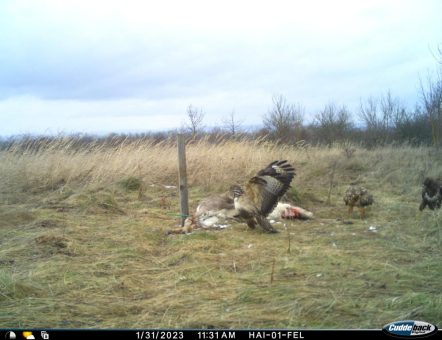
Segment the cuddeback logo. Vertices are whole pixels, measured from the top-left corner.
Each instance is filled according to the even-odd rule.
[[[403,321],[399,321],[388,324],[383,327],[383,331],[387,334],[392,336],[401,337],[422,337],[431,335],[437,332],[437,327],[427,322],[410,320]]]

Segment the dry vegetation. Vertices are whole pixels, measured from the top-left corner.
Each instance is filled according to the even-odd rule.
[[[188,144],[187,154],[191,207],[203,197],[226,190],[232,182],[242,182],[262,166],[275,159],[289,159],[298,172],[287,198],[314,212],[317,219],[310,221],[295,221],[277,225],[280,233],[272,235],[250,230],[244,224],[236,224],[223,231],[199,231],[189,235],[166,236],[165,231],[177,225],[178,204],[177,189],[164,187],[177,184],[176,146],[169,140],[158,144],[132,141],[114,147],[92,144],[81,149],[73,147],[73,139],[66,138],[53,141],[36,149],[17,144],[0,153],[0,327],[109,328],[161,327],[166,328],[270,328],[379,328],[392,321],[407,319],[424,320],[440,326],[442,322],[442,211],[418,211],[422,179],[428,175],[442,179],[442,150],[433,148],[390,147],[368,150],[350,145],[329,147],[283,146],[264,142],[228,141],[213,143],[203,140]],[[347,218],[342,195],[350,182],[357,182],[372,190],[376,202],[367,212],[367,219]]]

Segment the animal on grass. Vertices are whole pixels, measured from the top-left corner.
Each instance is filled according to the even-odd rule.
[[[297,219],[304,220],[313,219],[313,213],[309,211],[298,206],[295,206],[289,203],[279,202],[274,209],[267,217],[267,219],[274,220],[278,220],[285,219],[292,220]]]
[[[233,197],[227,193],[226,194],[211,196],[202,200],[196,209],[185,221],[184,226],[168,230],[166,234],[187,234],[199,229],[205,230],[210,229],[220,230],[228,227],[231,221],[240,222],[238,218],[239,212],[235,209]],[[267,217],[271,224],[284,219],[292,220],[296,219],[303,220],[313,219],[313,213],[307,210],[289,203],[279,202],[275,208]]]
[[[237,185],[231,187],[231,190],[223,194],[210,196],[201,201],[194,212],[186,219],[183,227],[176,228],[167,231],[167,234],[186,234],[198,229],[222,229],[228,226],[229,221],[246,222],[252,229],[258,224],[266,231],[271,232],[275,232],[274,228],[269,224],[285,219],[294,219],[307,220],[313,218],[313,213],[301,207],[279,201],[288,188],[291,181],[294,175],[294,169],[285,161],[275,161],[266,168],[262,170],[245,185],[245,189]],[[250,194],[243,195],[248,192],[252,192],[254,199],[252,199]],[[245,196],[239,200],[238,196]],[[267,213],[268,209],[272,212]]]
[[[267,232],[272,233],[277,232],[266,218],[268,214],[272,212],[277,205],[279,201],[289,188],[292,180],[295,175],[295,169],[285,160],[278,160],[271,163],[266,167],[262,169],[243,186],[234,185],[230,188],[233,195],[235,208],[238,212],[238,218],[246,223],[249,227],[253,229],[258,225]]]
[[[423,183],[422,196],[422,201],[419,207],[420,212],[427,207],[432,210],[441,208],[442,200],[442,187],[437,181],[432,178],[426,177]]]
[[[196,229],[218,228],[226,219],[233,218],[233,220],[238,213],[234,207],[234,201],[229,191],[221,195],[211,196],[204,199],[200,202],[195,211],[185,221],[183,227],[173,229],[168,231],[167,234],[186,234],[191,232]]]
[[[365,218],[365,208],[373,203],[373,197],[371,193],[365,188],[361,186],[351,185],[346,191],[344,195],[343,199],[345,203],[348,207],[348,215],[352,215],[354,207],[356,207],[359,209],[360,217],[361,219]]]

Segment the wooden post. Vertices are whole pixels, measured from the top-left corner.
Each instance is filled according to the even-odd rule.
[[[185,138],[183,134],[177,134],[178,157],[179,177],[180,206],[181,220],[181,226],[184,226],[185,219],[189,216],[188,199],[187,175],[186,166],[185,142]]]

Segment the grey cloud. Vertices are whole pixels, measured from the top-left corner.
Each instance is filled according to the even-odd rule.
[[[32,115],[49,125],[56,119],[59,129],[65,120],[80,130],[85,121],[97,123],[110,117],[150,117],[160,114],[185,114],[185,108],[190,104],[204,108],[207,119],[214,123],[233,109],[248,124],[257,124],[271,104],[271,96],[277,93],[284,94],[290,102],[298,102],[306,107],[307,115],[313,115],[330,100],[357,108],[360,99],[372,95],[377,96],[390,89],[393,94],[406,99],[411,107],[417,99],[419,76],[435,63],[429,48],[440,43],[440,18],[421,4],[415,12],[411,2],[401,2],[401,10],[381,1],[361,7],[354,2],[348,12],[339,12],[338,4],[327,3],[326,8],[334,13],[318,12],[316,6],[291,8],[287,1],[282,9],[273,8],[268,14],[265,6],[239,5],[241,12],[235,12],[231,22],[227,6],[219,5],[220,15],[214,12],[195,13],[182,4],[183,14],[165,7],[161,9],[162,18],[155,18],[155,12],[137,13],[137,9],[125,5],[120,16],[119,6],[113,3],[108,11],[86,2],[64,9],[60,2],[10,2],[19,5],[0,5],[0,115],[6,116],[12,110],[17,117],[10,123],[18,126],[20,118],[27,119]],[[439,2],[432,2],[432,7],[440,7]],[[260,10],[259,15],[254,16],[254,10]],[[131,118],[134,124],[139,118]],[[91,6],[97,11],[89,12]],[[34,102],[27,97],[40,100]],[[237,9],[236,3],[230,8]]]

